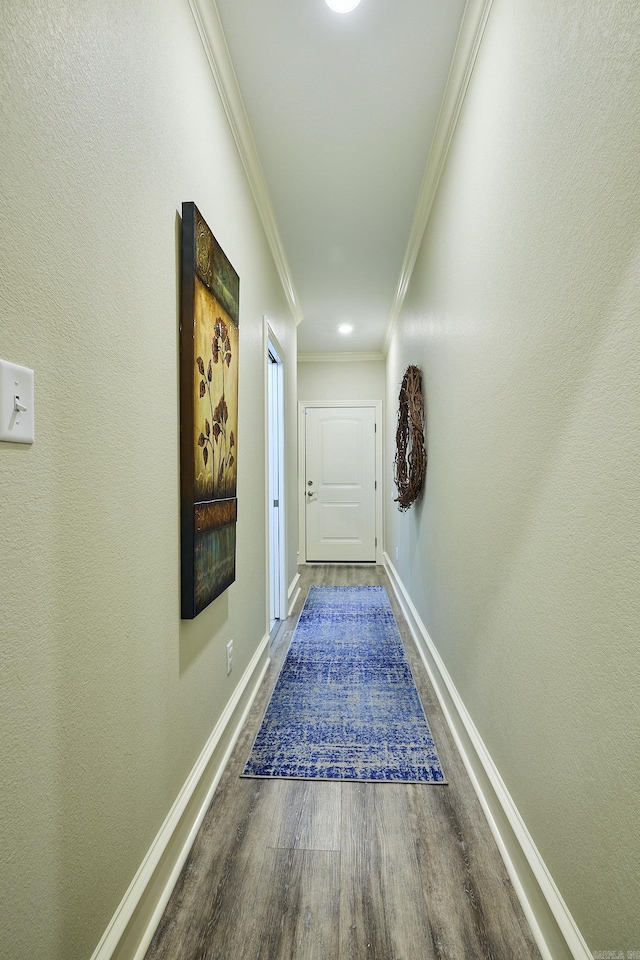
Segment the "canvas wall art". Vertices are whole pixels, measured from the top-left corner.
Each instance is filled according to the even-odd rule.
[[[180,326],[181,430],[181,614],[183,619],[192,619],[235,581],[237,498],[239,303],[239,278],[194,203],[182,204],[181,320]]]

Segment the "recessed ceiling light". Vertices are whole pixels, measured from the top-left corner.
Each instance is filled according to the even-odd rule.
[[[341,324],[338,328],[339,333],[346,335],[352,332],[353,326],[349,324]]]
[[[334,11],[340,13],[346,13],[352,11],[360,2],[360,0],[326,0],[327,5]]]

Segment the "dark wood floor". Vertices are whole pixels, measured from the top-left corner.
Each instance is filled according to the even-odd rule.
[[[146,956],[146,960],[465,960],[541,960],[477,799],[385,574],[380,566],[302,566],[302,593],[292,617],[282,625],[265,679]],[[383,583],[387,588],[449,785],[373,784],[239,779],[284,656],[310,583],[345,585]]]

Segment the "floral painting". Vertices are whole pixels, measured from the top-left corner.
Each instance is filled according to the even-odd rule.
[[[181,345],[181,502],[182,536],[182,618],[192,619],[235,581],[235,558],[237,502],[239,298],[239,278],[195,205],[186,202],[183,206],[182,235]]]

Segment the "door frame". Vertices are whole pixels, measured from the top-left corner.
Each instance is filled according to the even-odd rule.
[[[279,568],[276,572],[276,588],[281,622],[287,615],[286,558],[286,525],[285,520],[286,508],[285,485],[285,433],[286,427],[284,382],[285,378],[285,355],[266,317],[263,317],[264,402],[265,456],[265,514],[266,572],[266,617],[267,633],[271,631],[271,577],[272,567],[271,544],[271,513],[272,509],[270,483],[270,458],[273,453],[278,461],[279,501],[278,513]],[[278,382],[278,403],[280,415],[280,427],[277,450],[273,450],[273,445],[270,430],[269,375],[270,353],[276,358]]]
[[[376,431],[375,436],[375,504],[376,544],[375,553],[377,565],[383,565],[383,477],[382,472],[383,436],[382,401],[306,401],[298,400],[298,496],[299,562],[306,564],[306,541],[305,484],[306,422],[305,412],[307,408],[375,408]]]

